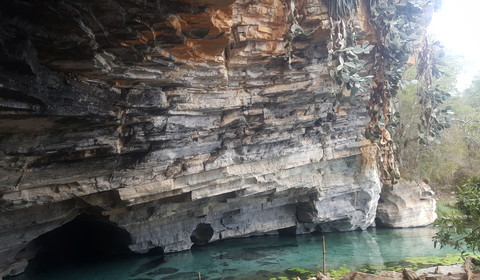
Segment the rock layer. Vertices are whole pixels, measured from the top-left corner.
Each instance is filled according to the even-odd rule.
[[[132,239],[131,250],[141,253],[160,246],[166,252],[188,249],[192,245],[226,238],[275,233],[286,229],[299,233],[322,231],[364,229],[373,222],[381,186],[377,170],[375,147],[362,135],[369,120],[364,103],[349,103],[337,99],[335,93],[339,90],[328,75],[326,44],[329,38],[329,22],[326,8],[321,1],[284,2],[279,0],[238,1],[194,0],[170,1],[35,1],[10,0],[0,3],[0,223],[0,276],[21,272],[35,254],[37,237],[70,221],[81,213],[94,211],[128,232]],[[307,33],[291,39],[290,30],[293,15]],[[358,101],[369,100],[368,93],[360,93]]]

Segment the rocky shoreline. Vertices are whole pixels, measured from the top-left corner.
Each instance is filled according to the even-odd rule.
[[[405,268],[402,272],[392,271],[383,271],[377,274],[371,274],[357,271],[348,273],[337,279],[340,280],[416,280],[469,280],[480,279],[480,270],[472,271],[469,269],[465,269],[465,264],[455,264],[457,265],[441,266],[436,266],[413,271]],[[316,277],[308,278],[308,280],[334,280],[334,278],[324,275],[319,272]],[[299,276],[296,280],[300,280]]]

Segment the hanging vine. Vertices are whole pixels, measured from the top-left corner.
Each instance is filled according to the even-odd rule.
[[[419,143],[425,145],[431,142],[440,143],[439,139],[442,131],[446,128],[450,128],[451,119],[450,115],[453,114],[452,107],[448,106],[441,110],[441,105],[445,103],[446,99],[451,95],[447,92],[442,90],[438,84],[435,85],[434,80],[441,78],[444,74],[440,67],[444,65],[443,58],[443,48],[438,41],[432,42],[424,35],[422,51],[418,54],[417,78],[419,81],[419,85],[417,88],[417,94],[420,100],[421,112],[420,122],[418,127],[419,135]]]
[[[299,23],[297,19],[298,15],[298,11],[296,7],[296,4],[294,0],[289,0],[289,4],[286,4],[286,10],[289,11],[288,13],[287,19],[290,24],[289,32],[287,32],[285,40],[286,42],[285,48],[286,52],[285,54],[285,58],[288,62],[288,68],[292,69],[291,63],[292,65],[293,49],[293,41],[297,36],[302,35],[308,36],[314,33],[316,29],[308,32],[303,29]]]
[[[367,75],[363,72],[366,61],[361,59],[361,55],[368,54],[375,47],[367,41],[363,41],[362,44],[358,44],[361,38],[359,38],[360,30],[357,25],[355,16],[357,12],[358,1],[354,0],[326,0],[325,2],[329,11],[330,19],[330,40],[327,45],[328,53],[328,64],[331,68],[329,72],[331,76],[340,87],[340,91],[336,93],[338,99],[346,100],[353,102],[358,92],[366,92],[370,87],[370,83],[373,76]]]
[[[368,42],[358,43],[357,32],[354,22],[354,16],[358,9],[358,2],[354,0],[325,0],[330,15],[331,27],[331,40],[327,46],[329,55],[329,63],[333,68],[330,72],[331,76],[342,88],[341,94],[345,95],[345,90],[350,96],[354,96],[356,92],[370,90],[371,94],[370,99],[367,104],[367,108],[371,121],[366,127],[365,136],[378,146],[379,156],[379,164],[381,168],[384,185],[395,184],[400,175],[395,158],[395,145],[392,136],[398,123],[399,114],[395,112],[392,100],[404,86],[418,81],[406,81],[402,78],[408,62],[419,47],[418,43],[422,37],[426,33],[425,28],[428,21],[427,13],[431,12],[429,9],[438,4],[438,0],[364,0],[370,19],[375,31],[375,47]],[[437,136],[437,131],[447,126],[447,117],[440,121],[437,116],[439,101],[443,100],[445,94],[438,89],[431,86],[431,78],[435,71],[425,60],[425,68],[421,77],[422,86],[419,87],[419,96],[424,110],[421,127],[426,129],[424,133],[426,139]],[[359,74],[365,63],[358,55],[367,54],[374,49],[372,76]],[[431,54],[423,53],[426,60]]]
[[[409,82],[402,79],[405,70],[409,60],[419,46],[420,38],[426,33],[425,29],[426,25],[425,14],[427,8],[433,6],[433,0],[370,0],[369,7],[371,21],[375,28],[377,43],[374,66],[374,77],[371,98],[367,106],[371,121],[366,129],[365,136],[379,146],[380,165],[382,169],[384,184],[395,184],[400,175],[395,157],[395,145],[392,136],[398,123],[399,116],[396,112],[391,102],[393,97],[397,95],[400,89],[411,83],[417,83],[417,80]],[[425,89],[430,87],[431,80],[423,80]]]

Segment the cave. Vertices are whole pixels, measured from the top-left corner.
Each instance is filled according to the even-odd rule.
[[[190,237],[191,240],[194,245],[203,245],[208,243],[211,239],[213,235],[214,231],[210,224],[206,223],[199,223],[196,227],[194,231],[192,233]]]
[[[37,238],[34,242],[38,250],[35,261],[47,266],[50,264],[61,264],[66,265],[76,263],[96,261],[108,258],[124,256],[131,254],[128,245],[132,242],[129,233],[123,229],[119,228],[116,224],[109,222],[107,218],[101,215],[81,214],[71,221],[54,230],[44,234]]]

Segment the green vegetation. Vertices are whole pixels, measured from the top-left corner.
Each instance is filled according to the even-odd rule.
[[[416,86],[408,86],[398,97],[398,110],[401,116],[394,138],[397,145],[397,157],[400,163],[400,170],[404,178],[414,180],[428,180],[429,184],[437,191],[449,195],[460,184],[463,179],[478,175],[480,170],[480,77],[478,77],[464,93],[456,93],[451,97],[447,98],[443,104],[436,109],[447,113],[442,117],[446,120],[442,125],[447,129],[437,132],[426,141],[420,141],[419,128],[419,121],[422,115],[422,109],[417,97],[418,92]],[[455,92],[455,77],[459,67],[459,62],[453,57],[448,57],[449,66],[441,66],[441,71],[447,74],[443,76],[433,85],[445,92]],[[415,70],[411,69],[407,75],[416,76]],[[422,126],[420,131],[424,131]]]
[[[458,253],[459,254],[448,254],[442,257],[433,256],[425,257],[410,257],[401,262],[388,262],[381,266],[375,266],[366,264],[359,268],[348,267],[346,264],[336,269],[331,269],[327,272],[329,276],[335,279],[339,279],[344,275],[352,271],[359,271],[371,274],[377,274],[382,271],[395,271],[400,272],[405,268],[413,270],[416,270],[428,267],[443,265],[452,265],[462,263],[462,254]],[[316,273],[302,268],[290,268],[285,271],[285,276],[281,276],[269,278],[269,280],[294,280],[298,277],[305,279],[315,277]]]
[[[439,193],[444,197],[448,197],[455,193],[458,202],[446,199],[439,201],[437,212],[439,218],[436,223],[440,230],[434,238],[435,242],[441,246],[450,245],[462,251],[471,251],[476,254],[480,247],[480,211],[480,179],[476,178],[480,172],[480,76],[475,79],[470,87],[462,93],[457,93],[438,104],[435,110],[444,113],[442,122],[437,122],[437,131],[430,132],[428,140],[421,135],[425,126],[419,125],[418,120],[422,120],[422,115],[425,111],[417,101],[418,88],[411,86],[406,88],[403,94],[398,96],[399,104],[399,110],[402,116],[399,127],[395,135],[397,146],[397,152],[403,177],[412,180],[426,180]],[[443,92],[455,90],[455,75],[459,68],[455,58],[449,58],[450,66],[440,66],[441,71],[447,74],[434,83],[435,88]],[[410,75],[416,75],[412,69]]]
[[[480,178],[473,177],[464,181],[458,188],[457,196],[459,208],[465,215],[453,215],[443,217],[436,222],[439,228],[439,232],[435,235],[434,240],[442,246],[450,245],[457,249],[463,250],[463,252],[470,249],[477,258],[480,247]]]
[[[285,271],[287,275],[288,276],[294,278],[292,279],[296,279],[296,277],[299,277],[303,279],[304,279],[316,276],[314,275],[316,274],[308,270],[300,268],[290,268]]]
[[[329,275],[334,278],[337,279],[346,274],[352,271],[353,270],[349,268],[345,265],[343,265],[337,269],[335,269],[329,270]]]
[[[438,218],[439,219],[447,217],[459,216],[463,215],[463,212],[459,209],[457,208],[456,204],[456,200],[446,199],[448,200],[442,199],[444,200],[438,200],[437,202],[437,206],[436,211]]]
[[[404,261],[411,264],[411,268],[415,270],[415,266],[419,268],[436,266],[441,265],[452,265],[462,263],[463,261],[460,253],[456,254],[449,254],[443,257],[412,257],[408,258]]]

